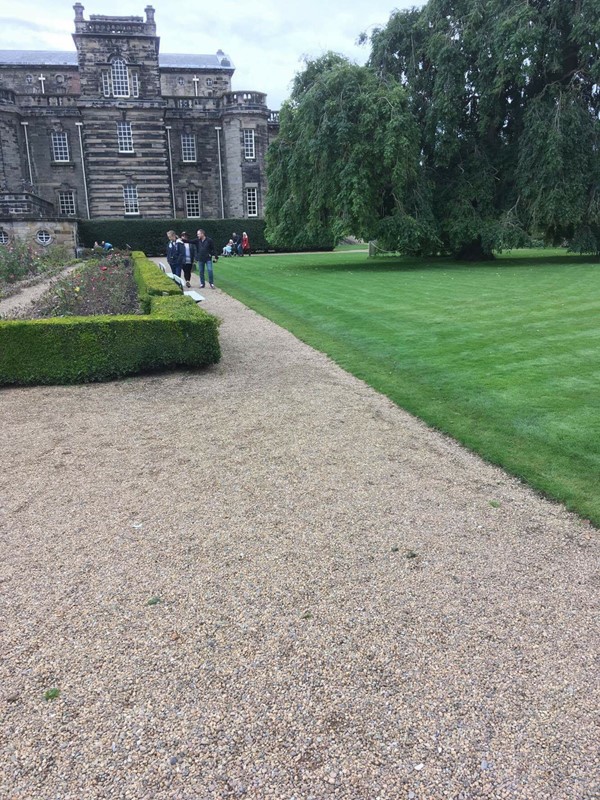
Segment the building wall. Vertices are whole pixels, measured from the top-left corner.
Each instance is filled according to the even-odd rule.
[[[8,235],[9,239],[17,238],[32,245],[40,246],[37,237],[40,230],[50,234],[51,240],[48,246],[55,244],[63,245],[75,249],[77,242],[77,224],[76,220],[56,219],[46,219],[42,220],[22,220],[0,221],[0,232]]]
[[[247,216],[246,188],[256,188],[257,204],[252,213],[262,217],[265,189],[264,157],[274,130],[264,93],[231,91],[232,64],[220,50],[216,56],[166,56],[173,64],[161,67],[153,8],[146,7],[146,18],[94,16],[84,20],[82,5],[74,5],[76,54],[51,54],[57,63],[49,64],[28,54],[26,64],[16,50],[13,64],[7,58],[0,66],[0,179],[2,192],[30,191],[60,210],[59,197],[72,192],[76,217],[93,218],[126,218],[123,187],[129,195],[136,188],[140,208],[134,215],[145,218],[165,218],[187,216],[186,198],[192,205],[198,192],[201,217]],[[131,89],[129,97],[106,96],[114,58],[125,62]],[[118,147],[117,125],[131,125],[132,153]],[[68,160],[53,158],[52,134],[67,140]],[[196,158],[192,162],[182,153],[182,135],[195,138]],[[255,131],[255,157],[245,157],[243,130]]]

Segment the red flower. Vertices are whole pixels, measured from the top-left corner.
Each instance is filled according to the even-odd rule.
[[[103,271],[107,271],[108,267],[106,266],[102,266],[99,268]]]

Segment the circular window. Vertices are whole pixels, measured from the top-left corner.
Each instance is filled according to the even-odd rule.
[[[179,77],[178,80],[178,84],[181,86],[183,86],[185,81],[183,77]]]
[[[210,78],[206,80],[206,85],[208,86],[212,86],[213,84],[212,78],[211,80]]]
[[[50,232],[44,229],[39,229],[36,234],[36,241],[41,244],[45,246],[49,244],[52,240],[52,236],[51,236]]]
[[[8,244],[9,240],[9,237],[6,231],[2,230],[0,230],[0,244]]]
[[[59,74],[58,73],[55,77],[55,79],[56,83],[61,84],[63,83],[64,79],[63,75]]]
[[[28,84],[32,84],[33,80],[33,76],[29,74],[26,77],[26,83]]]

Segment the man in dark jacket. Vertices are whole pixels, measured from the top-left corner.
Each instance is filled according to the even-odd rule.
[[[234,251],[233,255],[239,256],[243,255],[243,252],[241,242],[241,237],[235,232],[233,232],[232,237]]]
[[[167,234],[169,241],[167,248],[167,260],[171,268],[172,273],[180,277],[185,265],[185,249],[182,241],[172,229]]]
[[[212,239],[208,237],[203,229],[197,230],[197,238],[194,243],[195,249],[195,257],[198,262],[201,288],[205,287],[205,266],[208,272],[208,279],[210,288],[215,288],[213,274],[213,259],[217,260],[214,249],[214,244]]]

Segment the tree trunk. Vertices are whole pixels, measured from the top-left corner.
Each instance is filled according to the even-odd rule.
[[[465,243],[455,255],[456,260],[469,261],[482,261],[493,260],[495,257],[491,251],[484,249],[480,236],[468,243]]]

